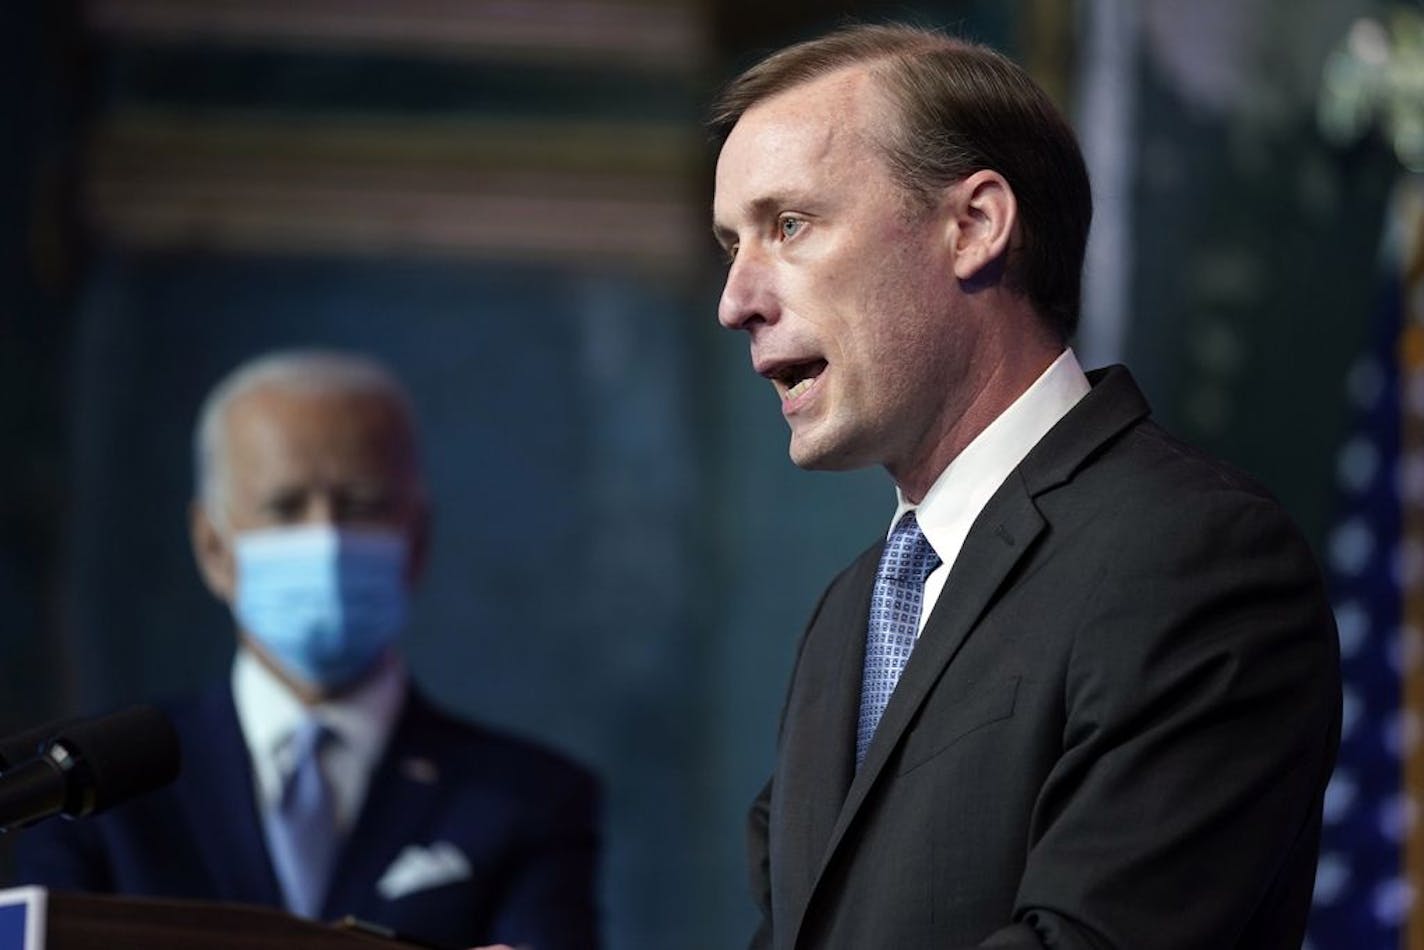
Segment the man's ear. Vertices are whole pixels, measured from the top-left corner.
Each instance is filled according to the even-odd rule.
[[[954,272],[959,281],[985,283],[1002,272],[1012,238],[1017,226],[1017,204],[1015,196],[1004,177],[994,170],[983,169],[950,186],[947,198],[951,205],[953,228],[951,233],[954,255]]]
[[[231,546],[218,527],[213,523],[205,505],[195,499],[189,505],[190,536],[196,563],[205,585],[215,597],[230,605],[235,594],[235,560]]]

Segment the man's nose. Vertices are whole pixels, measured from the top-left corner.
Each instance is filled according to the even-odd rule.
[[[309,525],[320,525],[337,526],[339,519],[339,507],[336,499],[332,493],[323,491],[313,491],[307,496],[304,507],[302,521]]]
[[[742,251],[732,262],[720,300],[718,314],[719,324],[728,329],[752,329],[755,325],[775,322],[779,316],[779,302],[771,272],[764,261],[760,260],[754,251]]]

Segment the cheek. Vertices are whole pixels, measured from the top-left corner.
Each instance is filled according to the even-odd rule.
[[[948,340],[949,329],[942,300],[929,291],[928,283],[912,274],[887,272],[867,296],[862,320],[857,329],[857,345],[868,372],[874,375],[877,387],[888,400],[900,402],[907,393],[919,391],[932,392],[937,388],[942,367],[940,356]]]
[[[788,295],[789,310],[813,329],[828,359],[841,364],[847,375],[875,377],[886,371],[903,371],[905,359],[924,343],[933,326],[937,297],[942,305],[942,294],[935,289],[923,254],[898,231],[894,240],[886,239],[883,246],[896,248],[891,254],[872,254],[864,249],[847,248],[807,274]]]

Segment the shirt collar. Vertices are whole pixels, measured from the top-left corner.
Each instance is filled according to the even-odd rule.
[[[405,663],[397,653],[388,654],[376,671],[353,689],[309,708],[247,648],[240,645],[233,661],[231,682],[237,714],[262,800],[269,804],[279,799],[284,773],[282,762],[291,738],[302,719],[319,718],[348,753],[373,768],[383,750],[405,697],[407,682]]]
[[[897,507],[890,526],[891,531],[906,511],[916,510],[917,522],[944,564],[952,565],[974,520],[1011,472],[1054,425],[1092,388],[1073,352],[1069,347],[1037,378],[1033,384],[969,443],[938,477],[918,506],[908,501],[897,486]]]

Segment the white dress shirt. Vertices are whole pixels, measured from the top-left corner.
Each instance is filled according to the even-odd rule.
[[[926,578],[917,633],[922,632],[972,525],[995,492],[1035,445],[1091,388],[1072,350],[1067,348],[1028,389],[984,429],[941,473],[918,506],[907,501],[897,487],[897,508],[890,525],[891,531],[906,511],[915,510],[919,526],[943,563]]]
[[[352,691],[309,708],[247,649],[240,645],[233,663],[231,681],[238,719],[253,767],[258,807],[264,816],[278,807],[284,780],[296,766],[290,742],[300,721],[315,716],[331,730],[333,737],[322,748],[322,769],[333,791],[338,832],[349,832],[364,801],[372,774],[379,761],[405,698],[407,680],[404,662],[393,653],[383,660],[378,670]]]

